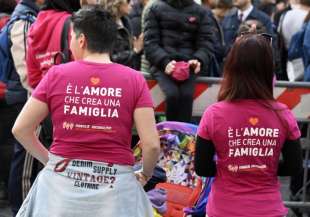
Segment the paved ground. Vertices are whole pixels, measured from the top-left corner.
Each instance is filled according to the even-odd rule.
[[[0,217],[12,217],[11,214],[10,209],[9,209],[7,201],[1,201],[0,199]],[[283,197],[284,200],[288,200],[289,196],[288,186],[289,180],[288,178],[281,178],[281,184],[282,182],[281,189],[281,190]],[[286,217],[296,217],[290,212],[288,216]]]

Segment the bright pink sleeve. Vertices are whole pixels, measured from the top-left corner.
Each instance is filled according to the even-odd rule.
[[[207,140],[212,140],[213,136],[213,111],[212,106],[206,109],[202,117],[199,125],[197,135]]]
[[[147,83],[144,78],[142,74],[140,72],[137,76],[137,91],[138,89],[137,95],[136,104],[135,108],[146,107],[154,107],[152,99],[150,93]]]
[[[295,117],[292,112],[288,109],[287,109],[285,113],[285,117],[287,122],[288,132],[287,139],[290,140],[295,140],[301,137],[301,134]]]
[[[32,94],[32,98],[33,97],[39,100],[48,104],[49,102],[48,95],[49,97],[49,91],[50,81],[52,80],[48,79],[53,75],[54,68],[51,68],[48,72],[39,83],[35,89]]]

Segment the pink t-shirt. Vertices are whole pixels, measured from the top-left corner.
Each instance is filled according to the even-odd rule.
[[[207,207],[207,212],[210,217],[275,217],[286,216],[287,210],[283,204],[279,189],[280,185],[277,176],[277,171],[280,153],[285,140],[294,140],[300,138],[300,132],[295,119],[293,115],[285,105],[275,102],[271,102],[271,105],[266,105],[266,101],[258,100],[239,100],[232,102],[218,102],[207,108],[201,120],[198,131],[199,136],[214,143],[217,156],[217,173],[211,191]]]
[[[50,152],[67,158],[92,160],[125,165],[132,165],[134,160],[131,148],[131,132],[133,124],[133,114],[135,109],[141,107],[153,107],[152,101],[147,84],[142,74],[130,68],[117,64],[102,64],[83,61],[76,61],[66,64],[52,67],[45,76],[33,93],[33,97],[43,102],[47,103],[52,117],[54,137]]]

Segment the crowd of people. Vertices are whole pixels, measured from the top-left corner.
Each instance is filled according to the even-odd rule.
[[[206,0],[199,2],[189,0],[0,0],[0,146],[8,146],[11,154],[9,171],[2,171],[0,181],[4,198],[7,191],[13,216],[28,217],[33,216],[48,217],[52,211],[55,216],[119,216],[146,217],[153,216],[152,208],[142,187],[151,179],[159,154],[160,146],[155,126],[155,117],[152,100],[145,80],[140,72],[149,73],[158,83],[166,98],[166,119],[170,121],[191,122],[195,81],[198,76],[223,77],[217,103],[207,109],[202,117],[197,137],[195,161],[195,170],[198,175],[216,177],[206,211],[209,217],[236,216],[285,216],[287,212],[282,203],[278,185],[277,175],[287,176],[298,175],[302,168],[298,126],[289,109],[274,100],[273,93],[274,79],[293,81],[310,81],[310,0],[256,0]],[[134,163],[131,146],[133,124],[137,130],[144,156],[142,170],[132,172]],[[128,195],[135,195],[136,200],[132,200]],[[47,198],[54,203],[45,203]],[[278,160],[282,152],[283,161]]]

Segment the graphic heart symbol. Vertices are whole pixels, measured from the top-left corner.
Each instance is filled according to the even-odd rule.
[[[90,80],[93,85],[98,85],[100,82],[100,78],[98,77],[91,77]]]
[[[259,121],[259,119],[257,118],[251,117],[249,120],[249,121],[254,127]]]

